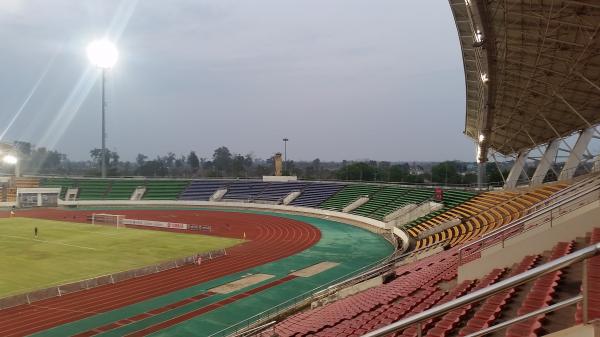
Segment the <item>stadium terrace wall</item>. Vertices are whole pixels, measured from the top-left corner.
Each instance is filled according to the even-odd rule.
[[[121,200],[97,200],[75,201],[68,201],[58,200],[58,206],[127,206],[131,207],[140,206],[172,206],[203,207],[219,209],[268,211],[278,213],[296,214],[333,220],[365,229],[377,234],[381,235],[393,244],[399,250],[404,251],[409,248],[409,239],[408,235],[401,233],[398,241],[391,231],[392,228],[381,221],[366,217],[353,214],[321,209],[283,205],[220,201],[221,202],[202,201],[194,201],[174,200],[170,201],[160,200],[143,200],[139,201]]]

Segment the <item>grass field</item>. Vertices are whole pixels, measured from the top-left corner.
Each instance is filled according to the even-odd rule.
[[[238,244],[241,240],[209,236],[136,229],[114,227],[25,218],[0,218],[0,298],[10,295],[105,274],[141,267],[163,261],[191,255],[196,253],[229,247]],[[34,226],[39,229],[38,237],[34,238]]]

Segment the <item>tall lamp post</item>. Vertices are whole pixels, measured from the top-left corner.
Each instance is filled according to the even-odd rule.
[[[101,171],[101,175],[104,179],[107,175],[106,160],[106,127],[105,123],[106,107],[106,76],[107,70],[111,69],[115,64],[118,58],[118,52],[114,44],[105,39],[103,39],[94,41],[87,46],[87,54],[92,64],[102,70],[102,117],[101,130],[102,134]]]
[[[0,157],[3,164],[14,166],[14,171],[15,177],[20,177],[20,161],[18,157],[18,150],[15,146],[8,144],[0,143]]]
[[[283,138],[284,144],[284,170],[285,175],[288,175],[287,170],[287,142],[290,140],[287,138]]]

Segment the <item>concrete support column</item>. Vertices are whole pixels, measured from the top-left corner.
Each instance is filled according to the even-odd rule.
[[[531,181],[531,186],[536,186],[542,184],[546,175],[548,171],[551,167],[558,152],[559,147],[561,139],[556,139],[550,142],[537,167]]]
[[[15,165],[15,169],[14,174],[15,172],[15,177],[17,178],[21,177],[21,157],[19,157],[19,159]]]
[[[582,131],[579,136],[560,174],[559,180],[568,180],[573,178],[575,172],[584,157],[585,151],[595,132],[594,128],[590,127]]]
[[[478,181],[478,186],[480,189],[484,187],[484,186],[487,182],[486,167],[487,162],[479,162],[478,165],[478,177],[477,175]]]
[[[594,172],[599,172],[600,170],[600,155],[598,155],[594,158],[593,171]]]
[[[517,158],[510,171],[505,183],[504,188],[515,188],[522,173],[525,163],[527,157],[528,151],[523,151],[519,153]]]

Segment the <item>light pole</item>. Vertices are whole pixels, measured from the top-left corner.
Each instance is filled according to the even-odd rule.
[[[106,72],[114,66],[118,58],[118,52],[114,44],[105,39],[94,41],[87,46],[87,53],[91,63],[102,70],[102,101],[101,103],[102,107],[101,130],[102,134],[101,139],[102,139],[101,160],[101,175],[104,179],[107,175],[106,160],[106,127],[105,123],[106,107]]]
[[[17,147],[9,144],[4,143],[0,143],[0,156],[2,163],[7,165],[14,166],[14,171],[15,177],[20,177],[20,167],[19,152]]]
[[[20,161],[19,161],[17,156],[13,154],[8,154],[3,156],[2,161],[5,165],[6,164],[14,166],[14,171],[15,177],[20,177]]]
[[[285,175],[288,175],[287,170],[287,142],[290,140],[287,138],[283,138],[284,144],[284,170]]]

